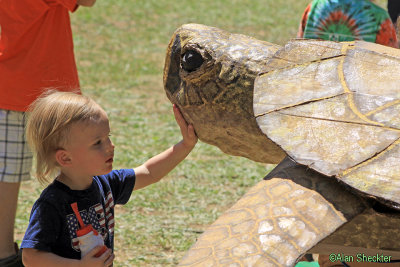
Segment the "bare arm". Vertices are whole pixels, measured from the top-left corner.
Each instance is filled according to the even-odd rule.
[[[194,147],[197,142],[197,137],[195,133],[192,125],[188,125],[179,110],[176,106],[173,107],[175,118],[180,128],[183,138],[183,140],[172,147],[157,155],[151,158],[142,165],[136,168],[135,169],[136,181],[134,190],[136,190],[147,186],[153,183],[157,182],[167,174],[181,162],[191,151]]]
[[[60,267],[98,267],[102,266],[107,267],[112,266],[114,256],[110,248],[99,257],[97,259],[94,255],[99,251],[100,251],[101,247],[97,247],[91,251],[84,257],[81,260],[64,258],[52,253],[30,248],[24,248],[22,254],[23,262],[24,266],[29,267],[55,266]]]
[[[95,4],[96,0],[77,0],[77,5],[88,7],[92,7]]]

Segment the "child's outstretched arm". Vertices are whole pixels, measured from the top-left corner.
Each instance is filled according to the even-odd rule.
[[[142,165],[136,168],[135,169],[136,180],[134,190],[140,189],[158,181],[171,171],[176,166],[189,154],[196,144],[198,139],[195,133],[192,125],[188,125],[179,110],[177,106],[173,105],[173,110],[175,118],[179,126],[183,138],[180,142],[161,153],[151,158]]]

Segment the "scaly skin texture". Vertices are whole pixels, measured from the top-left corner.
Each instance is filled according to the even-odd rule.
[[[181,262],[179,266],[232,266],[276,266],[292,266],[300,256],[313,246],[328,233],[332,232],[346,221],[343,215],[317,193],[298,185],[290,180],[276,178],[261,182],[255,186],[230,209],[217,220],[198,240]],[[324,225],[319,224],[321,220],[325,220]]]

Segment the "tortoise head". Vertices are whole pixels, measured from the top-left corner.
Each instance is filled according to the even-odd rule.
[[[216,28],[195,24],[187,24],[176,30],[171,39],[167,52],[164,70],[164,87],[167,95],[171,102],[178,105],[186,120],[193,125],[200,140],[219,147],[223,152],[233,155],[243,156],[259,162],[278,163],[284,156],[284,152],[264,135],[258,128],[253,111],[253,91],[254,81],[256,76],[280,47],[276,45],[239,34],[231,34]]]

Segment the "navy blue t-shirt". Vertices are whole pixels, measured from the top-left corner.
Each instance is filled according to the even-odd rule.
[[[77,202],[81,217],[86,225],[91,224],[102,236],[107,247],[113,249],[114,245],[114,204],[125,204],[129,199],[135,184],[135,174],[133,169],[123,169],[121,170],[115,170],[106,175],[98,176],[93,177],[93,182],[89,188],[85,190],[72,190],[67,186],[56,180],[45,189],[39,198],[34,204],[31,212],[29,224],[20,248],[32,248],[53,253],[66,258],[77,259],[81,258],[76,232],[80,226],[78,221],[71,207],[72,203]]]

